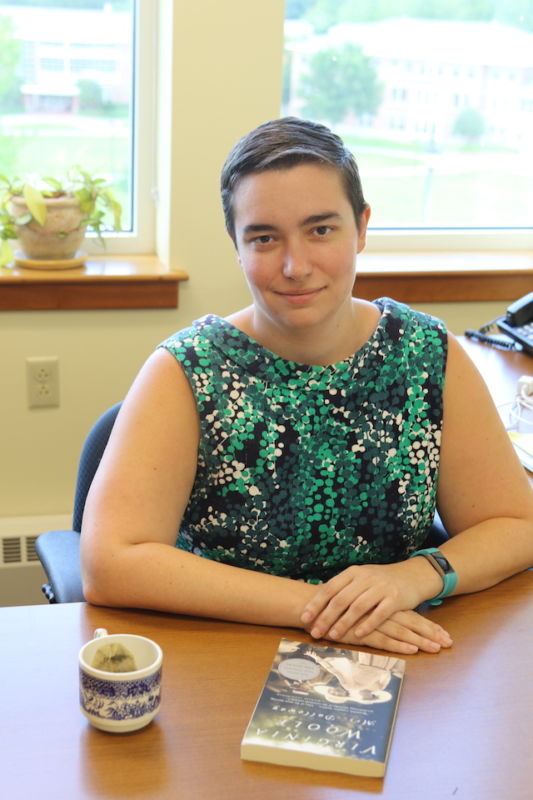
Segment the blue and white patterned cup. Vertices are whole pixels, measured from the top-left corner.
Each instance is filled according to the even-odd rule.
[[[94,638],[83,646],[79,653],[80,703],[82,712],[93,726],[105,731],[120,733],[135,731],[148,725],[159,711],[161,699],[161,678],[163,654],[161,648],[153,641],[145,637],[129,634],[108,634],[105,629],[96,629]],[[93,663],[98,650],[107,645],[120,645],[132,654],[136,669],[125,672],[111,672],[93,667]]]

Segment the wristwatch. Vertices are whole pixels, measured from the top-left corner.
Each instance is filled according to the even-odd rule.
[[[442,599],[450,594],[456,587],[458,578],[456,573],[448,560],[438,548],[426,548],[414,552],[410,554],[410,558],[421,556],[425,558],[438,573],[442,579],[443,583],[443,589],[435,597],[428,601],[430,605],[441,605]]]

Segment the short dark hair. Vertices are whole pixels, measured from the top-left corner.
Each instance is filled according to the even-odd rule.
[[[231,237],[235,241],[234,211],[233,206],[234,194],[240,179],[250,173],[278,169],[286,169],[304,163],[316,162],[336,169],[340,175],[358,227],[361,217],[367,206],[363,192],[357,164],[353,155],[344,144],[341,138],[324,125],[315,122],[294,117],[285,117],[264,123],[240,139],[233,147],[226,160],[221,173],[221,195],[226,227]]]

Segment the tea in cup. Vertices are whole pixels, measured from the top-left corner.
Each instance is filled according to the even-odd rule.
[[[83,645],[79,653],[80,703],[82,712],[94,727],[110,732],[131,732],[147,726],[159,711],[161,698],[162,649],[155,642],[145,637],[131,634],[108,634],[105,629],[97,629],[92,640]]]

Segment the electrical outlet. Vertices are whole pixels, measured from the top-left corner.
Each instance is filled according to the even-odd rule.
[[[35,407],[54,407],[59,406],[59,362],[58,357],[27,357],[26,362],[27,383],[28,395],[28,405],[30,408]]]

